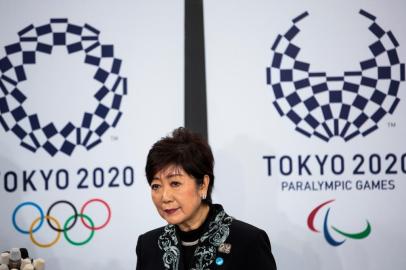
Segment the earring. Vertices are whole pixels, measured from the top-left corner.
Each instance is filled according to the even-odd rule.
[[[201,197],[202,200],[205,200],[207,196],[206,194],[203,194]]]

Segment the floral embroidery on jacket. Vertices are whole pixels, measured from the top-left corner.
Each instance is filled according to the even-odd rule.
[[[178,269],[179,260],[180,256],[180,252],[178,246],[178,240],[176,236],[175,226],[173,225],[167,225],[164,229],[164,233],[159,237],[158,242],[159,248],[164,251],[163,259],[164,265],[166,269]]]
[[[205,270],[209,269],[208,266],[212,264],[215,258],[218,247],[225,242],[230,233],[230,228],[233,218],[227,215],[220,205],[212,205],[212,207],[216,207],[217,213],[213,221],[210,222],[207,231],[200,237],[198,246],[196,248],[192,262],[192,270]],[[162,258],[166,269],[174,270],[178,270],[180,255],[180,250],[179,243],[174,225],[167,225],[164,229],[164,233],[159,237],[158,242],[159,247],[164,253]]]

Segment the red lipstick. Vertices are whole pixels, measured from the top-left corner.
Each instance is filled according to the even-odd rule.
[[[171,215],[177,211],[178,209],[179,208],[175,208],[171,209],[165,209],[164,212],[169,215]]]

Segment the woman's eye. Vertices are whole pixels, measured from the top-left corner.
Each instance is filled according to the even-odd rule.
[[[152,184],[151,187],[152,190],[156,190],[161,186],[158,184]]]
[[[178,187],[182,184],[180,182],[174,181],[172,183],[171,181],[171,186],[174,187]]]

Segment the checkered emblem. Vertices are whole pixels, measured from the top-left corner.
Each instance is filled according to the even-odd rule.
[[[127,79],[120,75],[122,61],[114,56],[114,45],[102,45],[99,40],[99,30],[87,24],[80,26],[71,23],[66,19],[51,19],[49,24],[38,26],[30,25],[18,32],[19,42],[4,47],[7,55],[0,59],[0,124],[6,132],[11,132],[19,138],[21,146],[33,152],[41,148],[52,156],[59,152],[68,155],[72,154],[76,146],[82,146],[89,150],[100,143],[102,135],[110,128],[116,126],[122,116],[121,107],[123,97],[127,94]],[[84,113],[80,124],[68,122],[59,130],[54,123],[42,123],[36,113],[28,112],[24,107],[24,102],[28,99],[23,93],[30,89],[20,89],[18,84],[28,79],[25,70],[26,66],[36,64],[37,54],[44,54],[51,55],[55,46],[62,46],[66,48],[68,54],[83,54],[83,63],[94,67],[95,72],[93,78],[99,86],[95,91],[96,107]]]
[[[294,39],[300,32],[298,24],[301,20],[308,16],[308,11],[292,20],[293,26],[283,35],[278,35],[271,49],[272,53],[272,63],[267,69],[267,84],[271,85],[275,98],[273,105],[281,116],[286,117],[294,124],[297,131],[309,137],[315,136],[327,142],[333,137],[338,136],[347,141],[359,135],[366,136],[378,128],[378,124],[387,113],[392,114],[399,103],[398,95],[400,83],[405,80],[405,64],[400,62],[397,51],[399,44],[392,32],[383,30],[376,22],[376,17],[361,9],[360,14],[372,22],[368,29],[377,38],[369,47],[371,58],[360,62],[360,70],[346,71],[338,76],[330,76],[323,72],[316,72],[312,70],[310,64],[300,60],[300,47],[293,43]]]

